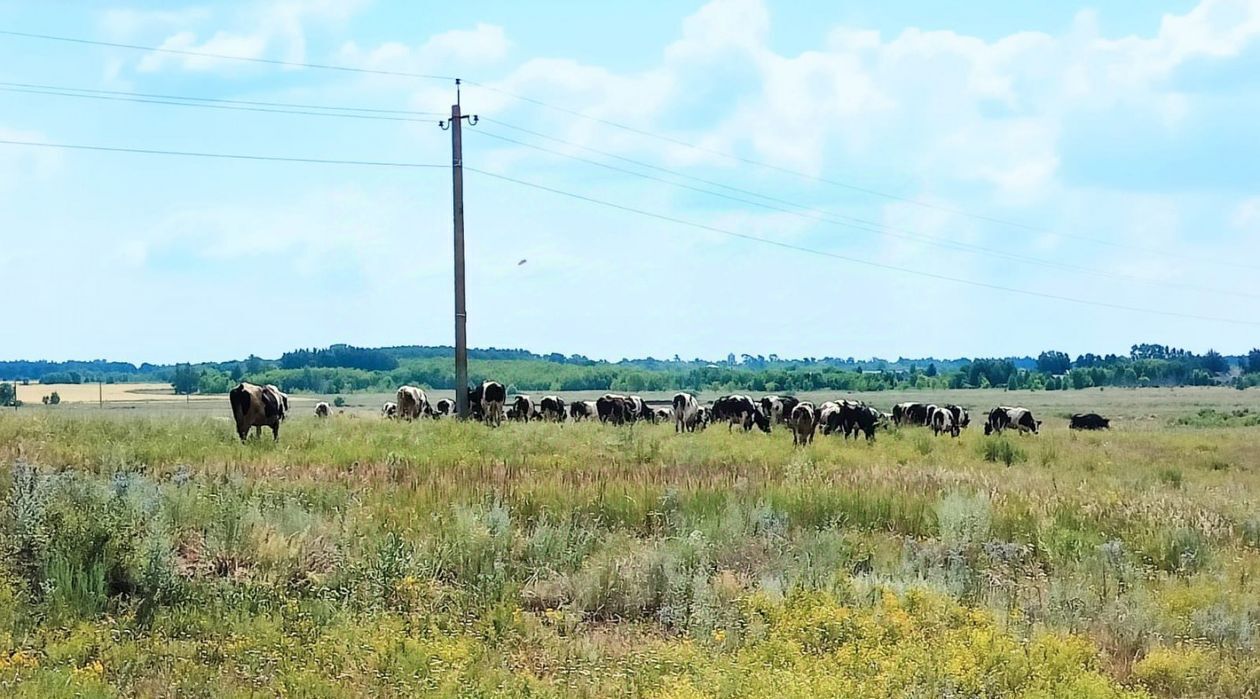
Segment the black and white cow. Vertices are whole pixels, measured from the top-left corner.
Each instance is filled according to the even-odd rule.
[[[767,434],[772,431],[769,417],[761,411],[760,406],[748,396],[735,394],[723,397],[715,401],[712,410],[712,421],[728,421],[728,432],[737,423],[741,425],[746,432],[751,430],[754,425]]]
[[[675,424],[676,433],[687,432],[694,432],[699,421],[700,413],[700,406],[695,396],[689,393],[681,392],[675,395],[672,400],[672,412]]]
[[[506,399],[506,390],[502,383],[490,380],[484,380],[481,385],[469,390],[469,406],[474,415],[488,424],[499,425],[504,417],[504,410]]]
[[[818,424],[817,419],[817,410],[811,402],[803,401],[795,405],[789,417],[788,422],[793,432],[794,445],[799,446],[806,445],[812,442]]]
[[[934,412],[932,418],[932,428],[934,435],[938,436],[943,433],[949,434],[955,438],[959,436],[960,428],[958,424],[955,420],[954,415],[950,410],[942,408]]]
[[[697,412],[696,423],[696,429],[703,430],[709,426],[713,420],[711,406],[700,406]]]
[[[1075,430],[1090,430],[1109,429],[1109,419],[1102,416],[1096,413],[1082,413],[1078,414],[1073,414],[1070,418],[1069,428]]]
[[[512,415],[508,418],[520,421],[527,421],[531,419],[534,411],[534,405],[530,396],[526,395],[517,395],[513,401],[511,411]]]
[[[772,395],[763,397],[760,401],[762,412],[768,416],[775,424],[787,424],[794,408],[800,401],[796,397]]]
[[[569,414],[571,419],[575,422],[595,419],[599,417],[596,401],[573,401],[569,407]]]
[[[1035,419],[1031,412],[1027,408],[999,406],[990,411],[985,427],[985,434],[999,433],[1008,428],[1016,428],[1022,434],[1027,432],[1038,433],[1041,421]]]
[[[942,407],[951,413],[954,422],[958,429],[965,429],[969,426],[970,422],[969,412],[963,407],[953,404],[947,404]]]
[[[868,442],[874,442],[877,428],[885,415],[873,407],[863,403],[858,405],[852,414],[852,421],[851,428],[854,439],[856,439],[860,430]]]
[[[632,422],[642,420],[651,422],[654,421],[654,414],[650,405],[639,396],[635,395],[630,395],[625,397],[626,403],[626,420]]]
[[[817,422],[824,435],[829,435],[838,430],[842,429],[841,424],[841,407],[839,403],[835,401],[826,401],[818,406],[817,411]]]
[[[539,405],[540,414],[543,420],[558,422],[564,421],[567,415],[565,402],[557,396],[549,395],[542,398]]]
[[[439,400],[434,404],[433,413],[434,420],[444,416],[449,416],[455,411],[455,401],[444,398]]]

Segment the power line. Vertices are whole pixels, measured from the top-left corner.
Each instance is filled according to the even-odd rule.
[[[441,112],[429,112],[408,110],[321,105],[285,102],[263,101],[133,92],[59,86],[51,85],[0,81],[0,89],[16,92],[28,91],[37,94],[61,94],[65,96],[84,97],[109,96],[136,101],[157,100],[169,100],[182,106],[201,106],[203,102],[210,106],[223,105],[265,107],[281,110],[318,110],[319,115],[334,116],[323,112],[346,113],[351,116],[376,115],[423,116],[446,116]],[[183,105],[186,101],[194,104]]]
[[[0,83],[0,91],[7,92],[56,96],[99,100],[128,102],[209,109],[269,113],[357,119],[432,123],[431,119],[373,114],[362,114],[343,112],[325,112],[306,110],[244,106],[228,104],[200,103],[177,101],[181,98],[157,99],[135,96],[127,96],[128,93],[108,94],[84,94],[56,89],[36,89],[21,87],[8,87],[6,83]]]
[[[921,242],[950,250],[984,255],[1039,266],[1111,279],[1230,296],[1260,298],[1260,294],[1211,288],[1171,281],[1150,279],[1119,273],[1110,273],[1100,270],[998,250],[978,245],[931,236],[865,219],[842,215],[743,189],[712,183],[717,186],[780,203],[792,208],[788,208],[692,186],[663,178],[510,138],[484,129],[477,129],[479,135],[537,150],[561,157],[641,178],[662,183],[682,189],[804,218],[840,226],[877,235]],[[708,183],[709,181],[650,164],[561,141],[569,145],[613,157],[676,176]],[[482,120],[505,124],[496,120],[486,118]]]
[[[725,158],[729,160],[864,194],[1000,225],[1121,249],[1129,248],[1182,261],[1193,260],[1203,263],[1245,269],[1258,269],[1253,266],[1213,258],[1188,256],[1180,252],[1155,247],[1134,245],[1083,235],[1065,233],[1008,219],[963,210],[800,171],[694,143],[678,138],[650,131],[550,103],[477,81],[465,81],[466,85],[476,87],[524,102],[630,133]]]
[[[464,170],[484,176],[646,217],[790,250],[844,261],[870,267],[993,290],[1083,305],[1203,321],[1217,322],[1260,327],[1260,322],[1184,313],[1159,309],[1131,306],[1102,301],[1097,301],[995,284],[892,265],[803,246],[687,220],[564,190],[475,168],[465,165]]]
[[[343,165],[397,168],[448,168],[449,163],[432,164],[386,161],[353,160],[259,155],[166,150],[143,148],[117,147],[94,145],[56,143],[0,139],[0,144],[58,149],[154,155],[240,160],[286,162],[311,164]]]
[[[211,52],[148,46],[117,42],[111,42],[53,35],[4,30],[0,30],[0,35],[24,38],[145,51],[186,56],[221,59],[270,65],[390,76],[437,80],[454,80],[454,76],[449,76],[380,69],[361,68],[341,65],[313,63],[232,55]]]

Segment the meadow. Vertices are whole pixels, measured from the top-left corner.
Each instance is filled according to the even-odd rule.
[[[824,437],[799,450],[780,426],[771,435],[729,433],[725,427],[676,436],[671,425],[507,424],[498,429],[449,421],[396,424],[371,415],[382,396],[351,395],[347,413],[321,422],[302,410],[284,424],[279,441],[236,442],[224,401],[214,406],[95,409],[83,404],[0,412],[3,565],[0,575],[0,690],[6,696],[296,696],[997,697],[1239,697],[1260,695],[1260,412],[1260,392],[1225,389],[1108,390],[1102,392],[905,394],[980,409],[996,403],[1029,405],[1046,422],[1042,435],[984,437],[977,421],[957,441],[913,427],[882,434],[874,444]],[[1087,408],[1117,416],[1111,432],[1071,433],[1061,416]],[[905,398],[892,392],[858,396],[883,406]]]

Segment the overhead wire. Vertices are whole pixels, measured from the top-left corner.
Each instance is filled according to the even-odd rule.
[[[975,254],[1109,279],[1229,296],[1260,298],[1260,294],[1207,287],[1167,280],[1159,280],[1100,270],[990,248],[969,243],[932,236],[866,219],[839,214],[752,191],[711,182],[669,169],[558,139],[551,139],[573,147],[597,153],[682,178],[702,182],[785,205],[780,206],[690,185],[645,173],[507,137],[479,127],[469,133],[529,148],[564,158],[706,195],[872,234],[923,243],[946,249]],[[506,125],[500,121],[483,117],[482,121]]]
[[[267,161],[315,164],[362,166],[392,168],[450,168],[450,163],[431,164],[409,162],[281,156],[170,150],[159,149],[59,143],[6,139],[0,139],[0,144],[55,149],[188,157],[256,161]]]
[[[875,268],[976,287],[1088,306],[1196,320],[1260,327],[1260,322],[1240,319],[1194,314],[1087,299],[996,284],[888,264],[736,231],[614,202],[464,165],[465,171],[530,188],[642,216],[758,243]]]

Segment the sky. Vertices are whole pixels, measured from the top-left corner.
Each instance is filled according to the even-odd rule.
[[[145,155],[0,144],[0,359],[111,359],[138,362],[213,361],[341,342],[364,346],[453,343],[451,136],[435,123],[455,100],[451,76],[463,78],[462,109],[482,119],[463,129],[470,344],[596,357],[720,357],[732,353],[854,357],[1026,355],[1045,350],[1122,353],[1140,341],[1243,354],[1260,339],[1260,0],[898,3],[731,0],[629,3],[423,3],[356,0],[283,0],[228,3],[0,2],[0,30],[410,75],[406,76],[239,61],[0,34],[0,140],[321,159],[401,162],[439,167],[381,167]],[[378,120],[134,102],[134,93],[378,110]],[[109,100],[32,93],[14,84],[108,91]]]

